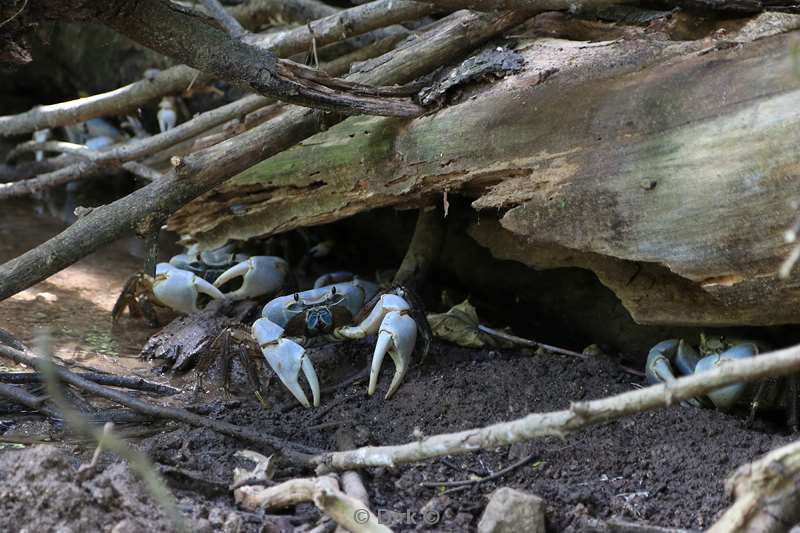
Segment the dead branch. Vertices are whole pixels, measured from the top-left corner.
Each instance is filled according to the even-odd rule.
[[[450,481],[421,482],[420,486],[432,488],[447,487],[453,487],[477,485],[498,479],[518,469],[535,460],[538,455],[538,452],[521,459],[502,469],[490,475],[473,479]]]
[[[60,413],[44,404],[46,398],[36,396],[17,386],[0,383],[0,397],[4,398],[18,404],[22,405],[40,413],[49,418],[58,420],[62,418]]]
[[[0,117],[0,136],[28,133],[41,129],[73,124],[100,116],[122,115],[164,95],[179,93],[187,89],[192,83],[205,82],[209,77],[185,65],[180,65],[162,71],[152,79],[146,79],[112,91],[76,100],[45,106],[40,106],[18,115]],[[384,12],[366,11],[362,13],[364,18],[357,21],[352,18],[352,13],[355,7],[338,14],[330,14],[337,21],[346,16],[353,24],[336,26],[341,32],[316,36],[317,46],[322,46],[366,32],[392,24],[397,24],[408,20],[408,11],[389,9]],[[279,57],[288,57],[304,51],[309,43],[296,36],[282,44],[278,33],[275,37],[275,45],[269,50]],[[323,18],[315,23],[327,28],[332,23]]]
[[[180,390],[169,386],[149,381],[139,377],[132,377],[109,374],[97,373],[96,372],[75,374],[82,378],[97,384],[135,390],[160,395],[173,395],[181,392]],[[0,383],[13,384],[20,384],[37,383],[43,381],[43,376],[37,372],[0,372]]]
[[[337,479],[332,476],[323,476],[315,478],[301,478],[289,480],[278,485],[266,488],[251,486],[243,486],[235,491],[235,501],[247,510],[269,509],[280,509],[306,502],[312,502],[346,530],[358,533],[390,533],[391,529],[381,524],[376,516],[361,501],[346,494],[340,490]]]
[[[709,530],[709,533],[747,532],[752,533],[779,533],[787,531],[800,521],[800,491],[798,487],[800,480],[800,440],[772,451],[752,463],[740,466],[737,470],[726,482],[726,490],[730,496],[735,497],[735,502]]]
[[[202,114],[169,130],[147,138],[134,140],[102,152],[91,151],[84,146],[57,141],[49,141],[41,143],[31,142],[23,143],[12,150],[8,157],[12,158],[25,151],[29,152],[39,150],[61,151],[83,157],[88,157],[88,161],[80,161],[60,169],[26,180],[9,183],[0,184],[0,199],[29,194],[48,188],[58,186],[85,177],[98,174],[112,166],[148,156],[164,150],[232,119],[260,108],[270,102],[268,98],[257,95],[250,95]],[[136,166],[133,173],[139,173]]]
[[[656,385],[589,402],[573,402],[568,409],[546,413],[534,413],[519,419],[455,433],[437,435],[407,444],[395,446],[365,447],[345,452],[329,452],[313,458],[318,473],[376,466],[393,466],[453,454],[467,453],[482,449],[490,449],[547,436],[563,436],[586,427],[642,412],[672,405],[680,401],[705,394],[719,387],[735,383],[751,382],[773,376],[786,375],[800,370],[800,345],[724,365],[715,370],[680,378],[670,385]]]
[[[216,19],[232,38],[237,39],[241,39],[247,32],[231,13],[230,13],[220,4],[218,0],[202,0],[202,4],[212,17]]]
[[[585,9],[589,3],[592,7],[616,4],[635,3],[636,0],[610,0],[603,2],[583,2],[579,0],[428,0],[429,2],[446,9],[471,9],[481,11],[512,10],[529,11],[556,11]],[[757,13],[769,8],[772,4],[768,1],[756,0],[661,0],[659,4],[669,7],[676,6],[717,11],[733,11],[743,13]],[[790,2],[774,2],[775,8],[786,9],[798,6]]]
[[[250,0],[227,9],[244,27],[254,31],[261,27],[290,22],[304,23],[332,15],[336,13],[338,9],[317,0]]]
[[[232,38],[205,18],[162,0],[142,0],[133,4],[124,0],[106,1],[94,0],[85,4],[85,8],[93,9],[94,19],[139,43],[165,55],[225,80],[250,86],[260,94],[280,99],[293,104],[352,114],[368,114],[411,117],[420,115],[424,109],[406,98],[379,97],[352,86],[349,91],[333,85],[335,80],[328,82],[322,75],[311,83],[293,74],[302,66],[287,60],[281,60],[272,52]]]
[[[198,415],[181,408],[158,406],[133,397],[119,391],[108,388],[85,379],[79,375],[59,365],[51,364],[59,379],[79,389],[130,408],[135,411],[152,417],[177,421],[196,426],[209,428],[219,433],[245,440],[272,450],[279,450],[288,461],[301,464],[305,463],[309,453],[314,453],[313,449],[244,427],[236,426],[232,424]],[[29,351],[25,352],[0,344],[0,354],[15,361],[43,372],[48,363],[38,356]],[[9,385],[3,387],[14,387]]]
[[[190,201],[254,164],[290,147],[336,122],[343,120],[343,116],[331,116],[317,110],[290,108],[287,112],[234,138],[183,158],[180,164],[164,177],[111,204],[96,208],[59,234],[32,250],[0,266],[0,300],[27,288],[150,220],[165,218]],[[369,71],[353,73],[348,79],[360,83],[383,85],[408,82],[442,64],[460,56],[501,32],[521,22],[525,17],[517,13],[492,16],[460,11],[445,18],[415,40],[388,54],[380,64],[370,65]]]
[[[631,3],[636,0],[591,0],[587,2],[579,0],[427,0],[431,3],[448,10],[469,9],[479,11],[515,10],[527,12],[561,11],[589,7],[587,6],[597,7],[605,5]]]
[[[20,114],[0,117],[0,134],[5,136],[28,133],[41,129],[73,124],[93,118],[103,116],[123,115],[143,105],[164,95],[180,93],[185,90],[194,79],[200,76],[199,81],[206,82],[207,78],[194,69],[184,65],[179,65],[162,71],[152,79],[145,79],[112,91],[57,104],[36,107]]]
[[[31,179],[0,184],[0,199],[29,194],[108,171],[111,165],[119,164],[130,173],[151,181],[164,176],[145,165],[133,161],[168,149],[221,124],[264,108],[272,100],[258,95],[251,95],[202,114],[167,131],[144,139],[138,139],[102,152],[94,152],[82,146],[58,141],[35,142],[30,141],[17,146],[8,154],[7,159],[12,160],[24,152],[31,152],[39,150],[58,151],[88,158],[91,164],[84,161],[75,163],[73,159],[59,158],[63,163],[63,167]],[[323,65],[324,71],[336,75],[346,72],[352,64],[388,52],[403,38],[403,33],[397,33]],[[209,145],[215,144],[233,136],[233,131],[230,135],[218,134]],[[248,126],[252,127],[260,123],[253,119]]]
[[[246,40],[255,45],[272,49],[290,48],[294,50],[309,49],[314,41],[319,46],[343,39],[343,35],[360,35],[378,28],[386,27],[401,22],[419,19],[435,12],[436,8],[430,4],[401,0],[378,0],[354,7],[285,32],[263,35],[250,35]]]

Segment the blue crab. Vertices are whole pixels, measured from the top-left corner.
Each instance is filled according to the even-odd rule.
[[[231,299],[236,300],[260,298],[276,294],[283,286],[288,270],[288,264],[282,258],[273,256],[252,256],[234,252],[232,248],[227,246],[210,252],[181,254],[171,257],[170,262],[157,264],[155,278],[142,273],[134,274],[127,282],[112,311],[112,320],[117,321],[127,307],[134,316],[142,314],[152,323],[158,323],[153,306],[169,308],[180,313],[189,314],[198,312],[209,299]]]
[[[348,272],[336,272],[318,278],[312,289],[273,298],[263,307],[261,317],[254,322],[247,335],[242,336],[236,327],[229,331],[239,342],[254,341],[264,358],[285,386],[304,407],[319,406],[320,388],[316,372],[305,348],[313,337],[335,340],[359,339],[369,335],[378,334],[372,359],[368,392],[371,396],[376,390],[382,363],[388,353],[395,364],[395,373],[386,395],[387,400],[395,393],[407,372],[416,343],[419,319],[424,321],[409,304],[407,290],[400,286],[382,293],[378,284],[358,279]],[[230,246],[208,252],[180,254],[172,258],[169,263],[158,263],[155,279],[139,273],[129,280],[112,313],[115,321],[128,306],[133,315],[140,311],[147,317],[151,303],[187,314],[197,312],[205,299],[258,299],[273,296],[282,288],[289,269],[285,260],[272,256],[253,256],[237,253]],[[311,403],[299,381],[301,371],[311,391]],[[222,344],[229,346],[229,339]]]
[[[707,371],[719,367],[727,362],[755,357],[766,349],[765,344],[751,340],[731,340],[716,336],[706,336],[701,334],[701,341],[697,350],[683,339],[669,339],[656,344],[649,352],[644,373],[649,384],[670,383],[676,379],[676,374],[685,375]],[[787,378],[765,380],[755,385],[739,383],[730,385],[711,391],[704,397],[690,399],[683,403],[697,407],[714,407],[721,410],[730,410],[740,404],[749,402],[750,408],[749,422],[753,420],[760,407],[782,407],[786,409],[788,422],[791,427],[797,428],[797,407],[798,401],[796,376]]]
[[[368,395],[374,394],[383,360],[388,353],[395,365],[395,373],[385,398],[389,399],[400,385],[408,369],[417,338],[417,322],[411,317],[412,307],[406,299],[406,291],[402,287],[379,295],[378,284],[357,279],[321,286],[294,294],[275,298],[264,306],[261,317],[252,324],[252,335],[265,358],[285,386],[304,407],[311,407],[299,381],[301,369],[311,390],[314,407],[319,405],[320,393],[318,377],[304,347],[309,338],[324,335],[335,340],[359,339],[372,334],[378,334],[371,364]]]
[[[656,344],[649,352],[646,364],[646,377],[649,383],[668,383],[676,379],[672,370],[676,369],[682,376],[717,368],[726,362],[753,357],[759,353],[758,345],[752,341],[740,341],[728,342],[720,337],[706,337],[702,334],[699,351],[682,339],[669,339]],[[746,388],[746,384],[733,384],[707,393],[707,399],[716,407],[722,409],[731,409],[742,396]],[[692,398],[686,402],[698,407],[708,404],[703,398]]]

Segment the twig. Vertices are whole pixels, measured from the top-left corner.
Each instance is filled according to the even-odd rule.
[[[583,359],[588,359],[587,355],[562,348],[519,337],[500,330],[497,330],[484,325],[479,324],[478,329],[482,332],[508,341],[514,344],[536,348],[541,348],[551,352],[577,357]]]
[[[208,11],[223,27],[234,39],[241,39],[247,32],[233,15],[232,15],[220,4],[218,0],[202,0],[203,5]]]
[[[49,418],[57,420],[62,419],[61,414],[45,405],[46,398],[34,396],[23,389],[17,386],[0,383],[0,397],[7,399],[41,413]]]
[[[380,523],[379,519],[359,500],[348,495],[341,491],[335,478],[331,476],[323,476],[315,478],[303,478],[293,479],[272,487],[262,488],[247,486],[237,489],[234,493],[236,503],[249,510],[266,509],[279,509],[305,502],[312,502],[338,524],[347,530],[357,533],[390,533],[391,529]]]
[[[341,10],[317,0],[249,0],[228,8],[232,15],[245,27],[253,31],[264,26],[272,26],[277,23],[284,24],[288,22],[305,23],[310,20],[320,19],[334,14]]]
[[[59,186],[79,178],[98,173],[115,164],[124,163],[122,167],[140,174],[138,165],[131,166],[125,163],[159,152],[237,117],[260,108],[268,103],[269,99],[255,95],[251,95],[202,114],[167,131],[144,139],[135,140],[100,153],[94,152],[89,161],[80,161],[28,180],[17,181],[0,185],[0,199],[34,192],[50,187]],[[46,143],[34,143],[30,142],[20,145],[12,152],[33,151],[40,149],[39,144],[53,144],[53,149],[61,148],[70,150],[74,155],[87,156],[93,152],[80,145],[50,141]]]
[[[144,164],[134,161],[130,161],[122,164],[122,168],[134,175],[149,181],[153,181],[163,179],[164,175]]]
[[[114,427],[113,422],[104,423],[102,436],[96,447],[91,460],[88,464],[84,464],[79,467],[76,474],[79,479],[84,480],[88,479],[96,474],[96,467],[103,449],[103,444],[104,440],[107,440]]]
[[[509,473],[521,467],[534,460],[538,454],[532,454],[508,466],[488,476],[474,479],[451,481],[429,482],[421,482],[420,485],[424,487],[430,487],[434,488],[441,487],[451,487],[469,485],[477,485],[500,478]]]
[[[82,373],[77,375],[86,380],[102,385],[131,389],[161,395],[173,395],[181,392],[180,390],[169,386],[149,381],[139,377],[130,377],[111,374],[95,373]],[[0,383],[19,384],[42,382],[43,378],[41,374],[37,372],[0,372]]]
[[[745,360],[727,363],[714,370],[680,378],[669,384],[660,384],[593,401],[572,403],[569,409],[546,413],[534,413],[520,419],[454,433],[437,435],[410,443],[396,446],[365,447],[345,452],[330,452],[313,458],[312,462],[316,464],[318,473],[376,466],[393,466],[447,455],[473,452],[479,449],[489,449],[548,436],[562,436],[595,424],[611,421],[633,414],[672,405],[680,401],[699,396],[726,385],[750,382],[774,376],[785,375],[800,371],[800,345]]]
[[[245,440],[267,448],[281,451],[288,460],[297,463],[304,463],[308,453],[315,453],[314,449],[269,435],[221,421],[200,416],[181,408],[157,406],[115,390],[107,388],[87,380],[60,365],[53,365],[54,370],[60,379],[71,385],[95,395],[112,401],[149,416],[187,423],[194,426],[205,427],[226,435]],[[42,370],[46,364],[43,359],[29,352],[23,352],[0,344],[0,354],[22,364]]]
[[[378,0],[354,7],[285,32],[269,35],[249,35],[246,40],[257,46],[273,49],[289,48],[297,52],[308,50],[314,45],[320,47],[351,36],[367,33],[375,29],[425,17],[436,12],[436,8],[430,4],[403,0]]]
[[[752,463],[740,466],[737,470],[726,482],[726,492],[736,498],[735,502],[707,532],[712,533],[728,533],[739,532],[762,533],[775,533],[789,531],[792,526],[800,522],[800,491],[797,486],[800,482],[800,440],[772,451]]]
[[[19,10],[17,11],[8,18],[7,19],[0,22],[0,28],[1,28],[13,20],[23,12],[27,6],[28,0],[23,0],[22,4]]]

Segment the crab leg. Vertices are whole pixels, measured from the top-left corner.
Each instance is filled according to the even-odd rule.
[[[396,294],[384,294],[366,318],[357,326],[338,328],[334,334],[336,337],[353,339],[362,338],[367,335],[378,333],[378,337],[372,359],[368,392],[371,396],[375,392],[380,371],[384,358],[387,352],[395,363],[395,373],[386,396],[387,399],[391,397],[400,385],[408,369],[415,344],[417,331],[416,323],[408,314],[410,306],[406,300]]]
[[[649,384],[666,383],[672,383],[676,378],[673,371],[673,364],[682,375],[689,375],[693,373],[697,364],[700,359],[699,355],[692,346],[680,339],[671,339],[660,342],[653,347],[648,354],[645,370],[647,380]],[[696,398],[691,398],[685,403],[697,407],[702,407],[702,401]]]
[[[312,363],[306,355],[303,347],[291,340],[283,338],[284,329],[267,319],[262,318],[255,321],[252,327],[252,334],[258,343],[265,358],[280,380],[302,405],[306,408],[310,407],[307,397],[298,381],[301,369],[312,391],[313,403],[315,407],[319,405],[320,397],[320,390],[318,378]]]
[[[275,293],[280,289],[288,272],[288,264],[282,258],[271,256],[255,256],[241,262],[222,273],[214,283],[215,287],[220,288],[226,283],[238,277],[243,278],[241,287],[234,291],[226,293],[227,297],[238,300],[253,298]]]

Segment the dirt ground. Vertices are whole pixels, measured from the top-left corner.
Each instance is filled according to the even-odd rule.
[[[548,531],[589,531],[588,518],[621,518],[633,522],[698,530],[708,527],[730,503],[724,493],[724,480],[737,466],[790,441],[791,437],[762,423],[750,430],[741,418],[717,412],[676,406],[599,426],[566,437],[542,439],[524,445],[439,459],[392,469],[368,469],[364,476],[373,510],[390,519],[395,530],[474,531],[491,491],[506,485],[538,495],[546,501]],[[370,398],[362,381],[323,396],[321,408],[304,410],[276,383],[270,384],[267,408],[261,406],[240,385],[229,399],[200,395],[194,408],[212,416],[312,446],[334,450],[336,430],[349,432],[358,444],[401,444],[425,435],[462,430],[539,412],[566,408],[571,401],[603,397],[643,385],[640,379],[624,371],[613,359],[601,356],[586,360],[566,356],[509,350],[467,350],[436,341],[426,362],[413,368],[392,401],[382,400],[394,369],[386,364],[379,393]],[[0,413],[0,531],[166,531],[171,526],[121,459],[105,452],[98,476],[82,482],[75,475],[77,465],[90,459],[93,444],[77,441],[42,448],[1,443],[55,431],[35,417]],[[30,342],[39,326],[50,326],[59,356],[71,363],[166,381],[171,378],[154,373],[152,364],[134,358],[152,330],[129,318],[113,329],[108,312],[126,277],[141,264],[124,242],[92,256],[44,282],[0,304],[0,326]],[[307,505],[278,516],[238,511],[227,489],[234,467],[245,464],[233,454],[246,445],[204,429],[169,424],[131,442],[151,456],[174,491],[180,508],[197,531],[291,531],[296,524],[314,522],[320,515]],[[323,387],[336,384],[367,365],[374,338],[322,349],[317,358]],[[60,228],[60,223],[46,218],[29,231],[20,232],[13,205],[0,213],[0,261],[36,244]],[[533,458],[527,465],[497,480],[454,492],[420,486],[421,481],[449,481],[490,474],[530,454]],[[192,381],[185,377],[173,381],[180,387]],[[438,516],[435,524],[425,524],[422,518]]]

